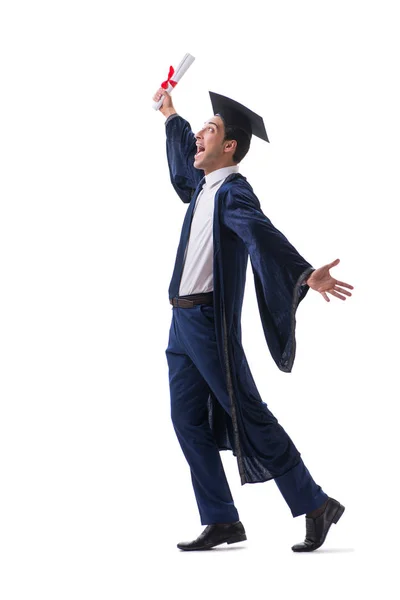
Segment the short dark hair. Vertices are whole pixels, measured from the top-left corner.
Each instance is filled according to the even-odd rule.
[[[233,140],[237,141],[237,146],[234,154],[233,159],[235,163],[239,163],[244,158],[247,153],[249,149],[251,140],[249,135],[242,129],[237,127],[226,127],[224,123],[225,136],[223,141]]]

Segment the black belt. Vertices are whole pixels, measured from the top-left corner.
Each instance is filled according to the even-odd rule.
[[[170,303],[175,307],[187,308],[191,308],[195,305],[200,304],[209,304],[213,305],[213,292],[211,292],[181,296],[175,297],[170,299]]]

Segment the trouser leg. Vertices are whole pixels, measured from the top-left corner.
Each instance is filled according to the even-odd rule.
[[[314,480],[301,458],[299,463],[285,474],[274,479],[278,488],[289,507],[292,513],[293,517],[308,513],[315,509],[320,507],[329,497]]]
[[[219,451],[209,425],[208,420],[207,403],[209,392],[208,386],[195,365],[180,344],[177,335],[173,316],[168,347],[166,351],[169,370],[169,378],[171,402],[171,417],[176,434],[182,450],[190,467],[192,482],[202,524],[224,523],[235,522],[239,520],[238,512],[234,504],[224,470]]]
[[[254,451],[265,469],[270,472],[294,517],[309,512],[322,505],[328,497],[318,484],[313,479],[290,438],[266,405],[261,399],[248,365],[243,348],[239,345],[235,345],[236,355],[240,370],[241,396],[238,400],[241,404],[243,435],[247,438],[249,450]],[[196,366],[200,374],[226,412],[230,415],[231,407],[224,376],[219,361],[214,329],[212,308],[198,306],[191,309],[176,309],[181,311],[176,314],[176,325],[182,343],[185,347],[190,358]]]

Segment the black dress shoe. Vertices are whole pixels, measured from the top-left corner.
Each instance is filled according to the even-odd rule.
[[[247,539],[244,527],[240,521],[234,523],[222,524],[212,524],[207,526],[197,539],[190,542],[182,542],[177,544],[177,547],[182,550],[208,550],[215,546],[225,543],[231,544],[243,541]]]
[[[309,552],[317,549],[323,544],[325,540],[330,527],[333,523],[337,524],[345,509],[340,503],[332,498],[329,498],[325,509],[323,513],[315,519],[306,516],[306,537],[304,542],[293,546],[292,549],[295,552]]]

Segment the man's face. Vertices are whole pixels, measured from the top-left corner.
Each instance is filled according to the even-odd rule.
[[[204,170],[206,175],[215,170],[233,163],[232,157],[236,146],[236,141],[230,142],[224,140],[224,124],[220,116],[214,116],[205,123],[203,128],[196,134],[196,138],[197,152],[194,159],[194,167],[200,169]]]

